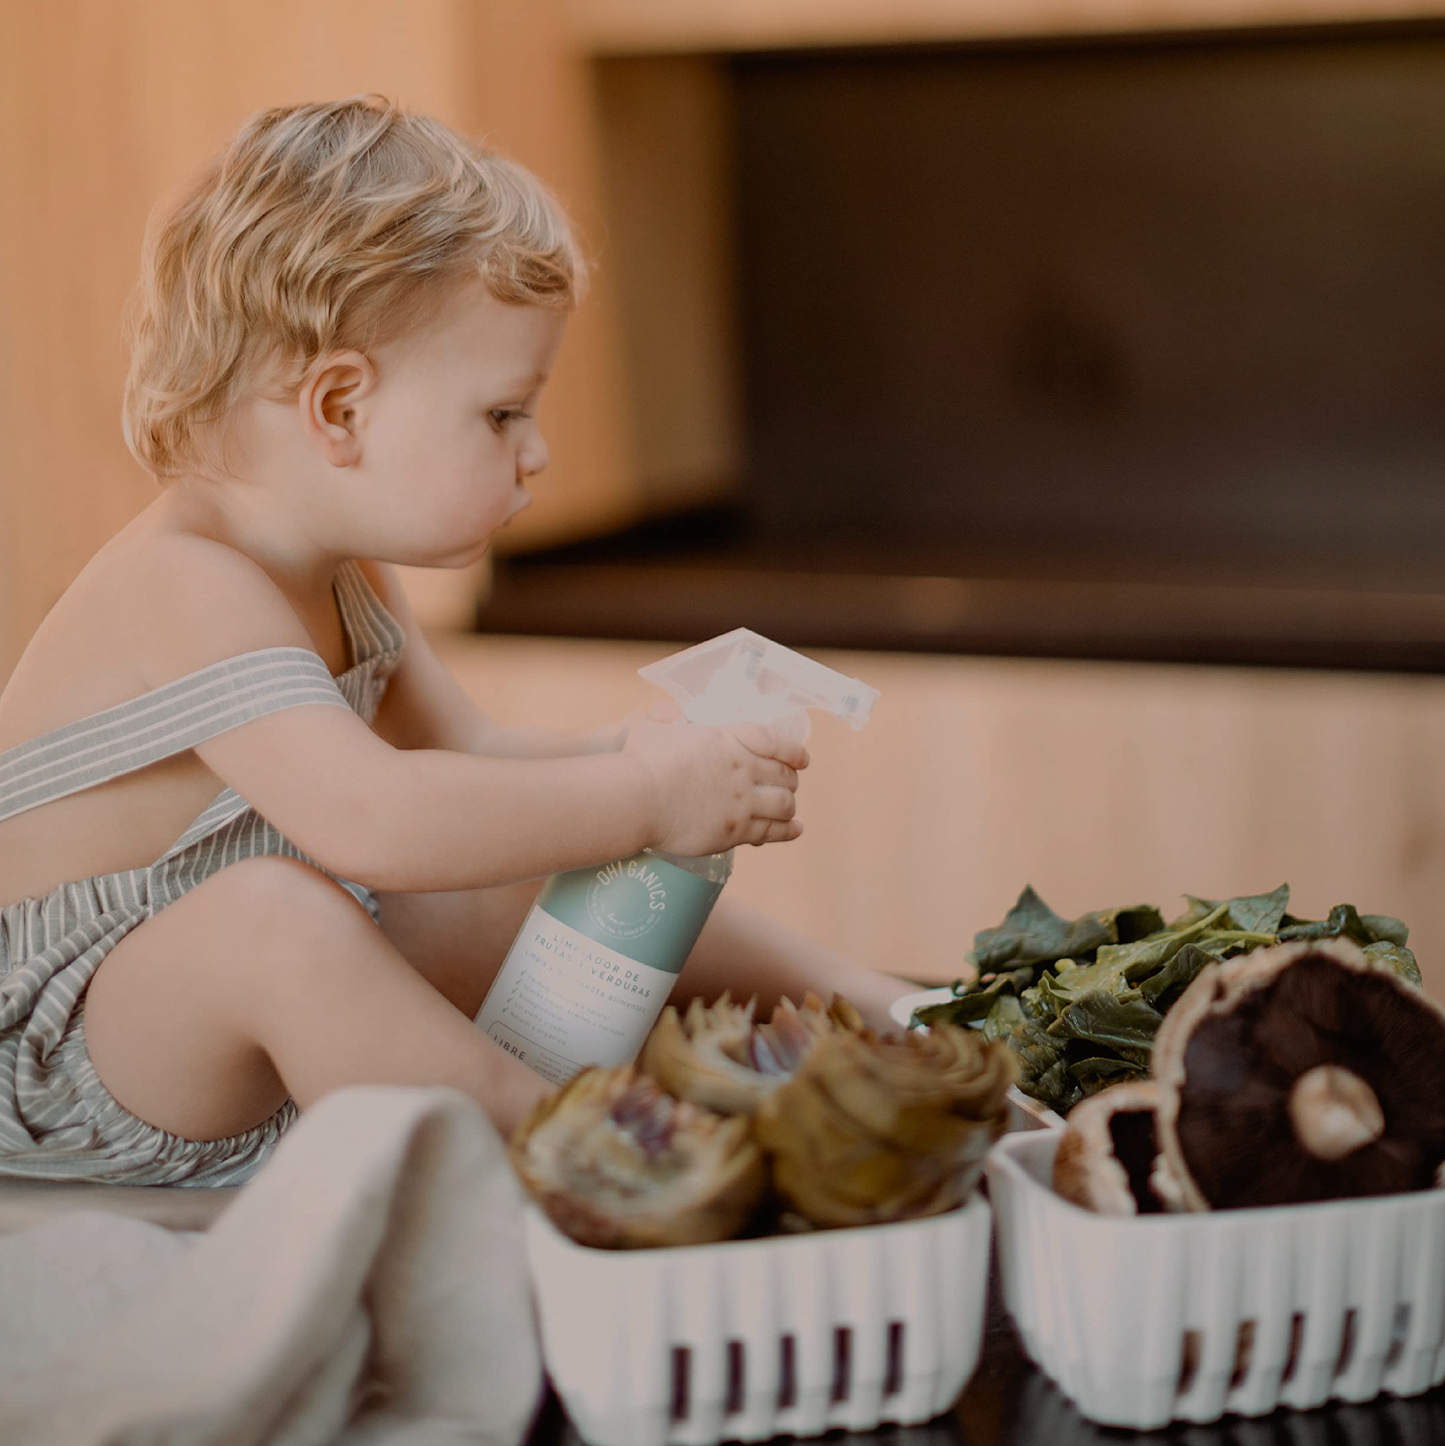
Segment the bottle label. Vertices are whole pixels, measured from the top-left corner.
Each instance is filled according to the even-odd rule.
[[[680,971],[722,887],[647,852],[595,868],[575,870],[552,877],[536,902],[561,923],[635,961],[675,974]]]
[[[554,1084],[562,1084],[585,1065],[617,1065],[634,1058],[666,1000],[721,888],[649,854],[553,877],[539,894],[475,1020],[491,1039]]]

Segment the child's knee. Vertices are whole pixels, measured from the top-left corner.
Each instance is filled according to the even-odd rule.
[[[235,862],[203,884],[227,913],[244,919],[248,927],[285,952],[290,942],[314,944],[318,935],[328,939],[375,926],[361,904],[331,877],[304,861],[278,855],[263,855]]]

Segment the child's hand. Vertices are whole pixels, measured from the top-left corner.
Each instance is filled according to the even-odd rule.
[[[773,728],[757,724],[717,727],[637,720],[632,724],[623,751],[645,763],[656,785],[658,822],[653,846],[683,856],[700,856],[720,852],[740,844],[760,844],[795,839],[803,829],[794,817],[797,771],[807,766],[809,754],[801,744],[780,738]]]
[[[605,731],[611,738],[611,751],[623,751],[634,728],[641,722],[650,721],[667,723],[681,721],[683,717],[681,707],[671,698],[652,699],[634,708],[617,724],[609,726]]]

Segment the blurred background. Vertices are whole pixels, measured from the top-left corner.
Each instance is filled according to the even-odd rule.
[[[866,680],[883,694],[868,730],[817,723],[797,844],[745,853],[730,890],[869,963],[913,980],[953,979],[975,930],[996,923],[1028,882],[1060,912],[1294,887],[1294,912],[1319,917],[1338,901],[1404,918],[1434,993],[1445,984],[1445,5],[1367,0],[270,0],[0,0],[0,681],[88,556],[155,495],[120,441],[121,319],[147,214],[260,106],[379,90],[512,154],[547,180],[575,216],[597,271],[542,409],[554,461],[533,506],[482,570],[406,576],[419,611],[463,684],[499,719],[568,725],[615,718],[649,694],[634,670],[675,648],[745,624]]]

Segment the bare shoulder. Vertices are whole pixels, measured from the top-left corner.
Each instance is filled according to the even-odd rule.
[[[269,646],[311,646],[307,632],[290,603],[261,567],[234,549],[204,536],[132,525],[119,534],[93,557],[45,618],[20,659],[0,699],[0,750],[124,701],[223,658]]]
[[[129,581],[113,585],[127,589],[124,604],[133,639],[131,647],[148,688],[229,657],[273,646],[313,647],[307,628],[288,597],[256,561],[221,541],[191,533],[159,533],[137,544],[132,555],[119,561],[117,572]]]

